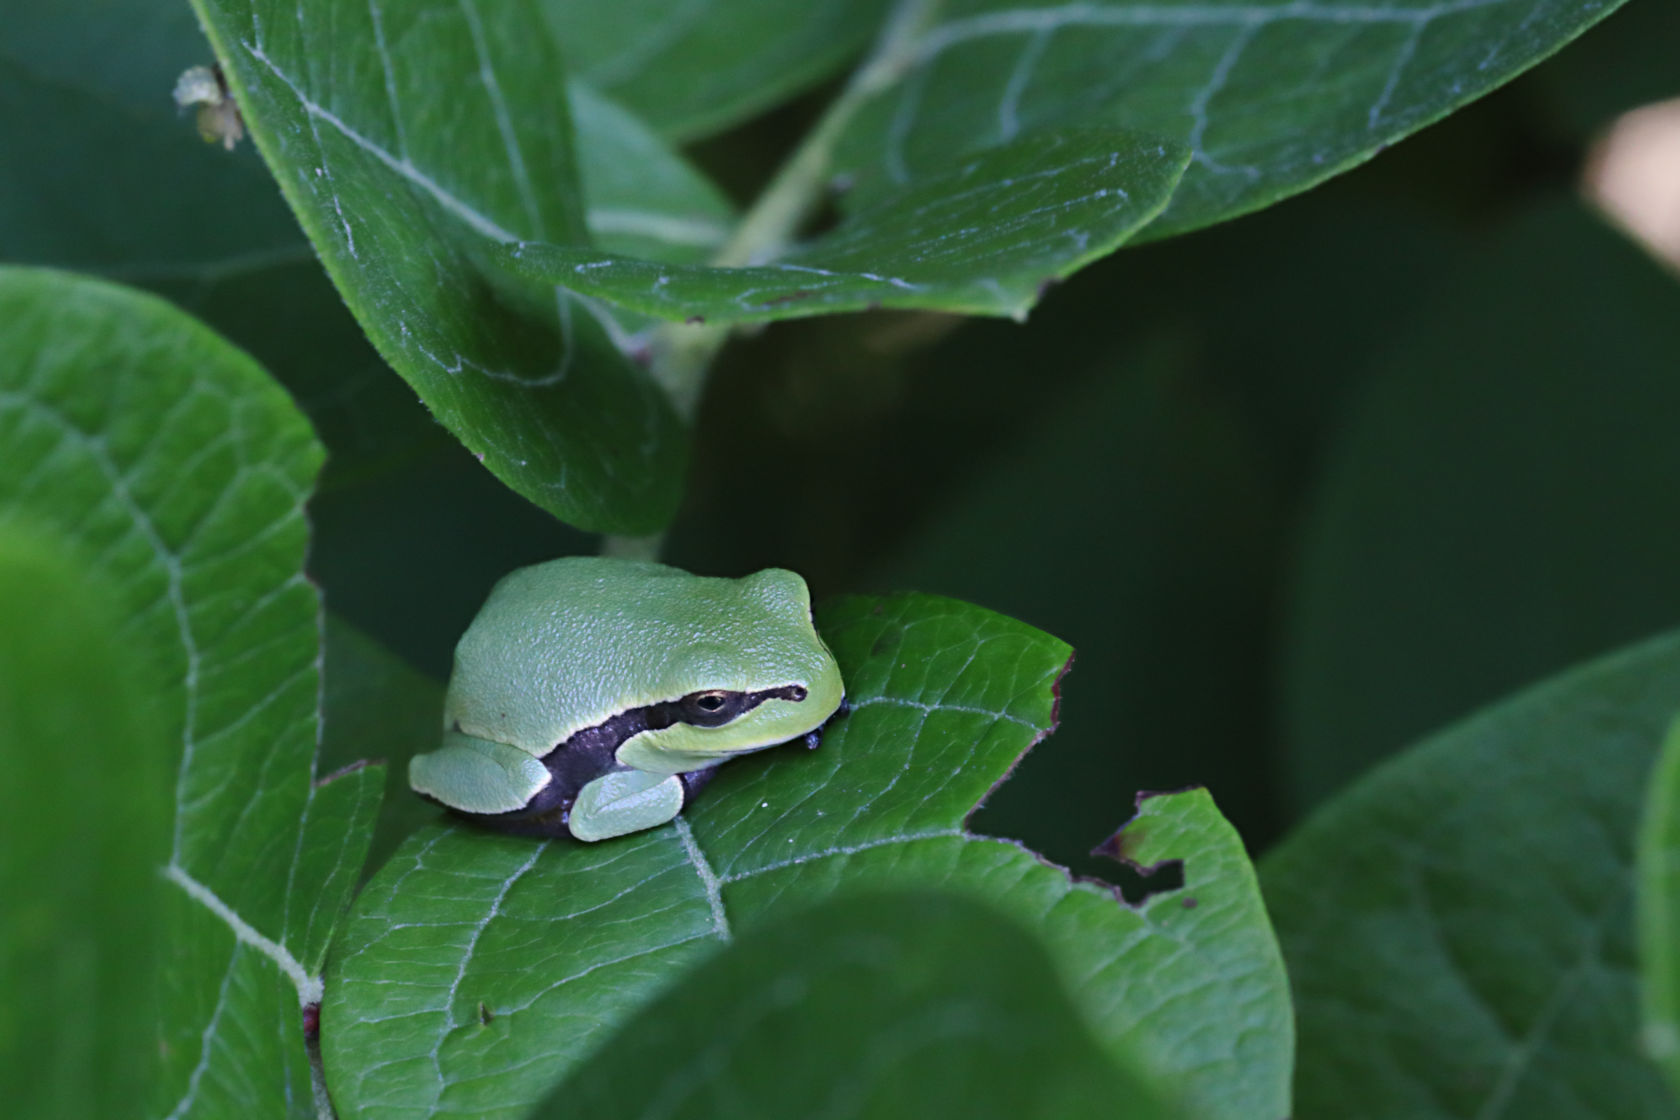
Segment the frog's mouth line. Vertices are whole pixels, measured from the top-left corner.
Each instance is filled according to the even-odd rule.
[[[716,690],[695,693],[674,700],[659,702],[621,712],[596,725],[580,729],[558,744],[543,758],[545,762],[556,755],[575,752],[585,753],[604,748],[610,754],[636,735],[681,724],[702,727],[718,727],[734,721],[769,700],[803,701],[808,694],[804,685],[794,684],[751,692],[731,692]],[[694,698],[715,695],[730,699],[724,707],[714,711],[701,708]]]
[[[551,782],[538,797],[548,805],[572,801],[583,785],[616,766],[617,750],[636,735],[681,724],[700,726],[724,726],[769,700],[802,701],[808,693],[804,685],[792,684],[758,691],[727,693],[716,689],[626,710],[598,724],[574,732],[539,759],[550,770]],[[696,696],[721,695],[729,697],[731,702],[719,711],[706,711],[694,702]]]
[[[617,766],[616,751],[633,736],[683,723],[705,726],[704,720],[720,713],[699,710],[699,718],[690,718],[697,709],[690,703],[697,694],[627,710],[593,726],[575,732],[540,758],[550,772],[551,780],[528,805],[504,814],[471,814],[468,818],[495,819],[501,831],[549,837],[566,834],[566,817],[584,785]],[[728,718],[715,719],[713,726],[722,726],[771,699],[800,703],[809,694],[805,686],[796,684],[751,692],[725,694],[738,699],[728,707]],[[709,767],[682,775],[686,797],[692,797],[711,777],[716,767]],[[802,737],[812,747],[822,728],[849,708],[845,703],[822,726]],[[734,751],[719,754],[718,761],[732,756]]]

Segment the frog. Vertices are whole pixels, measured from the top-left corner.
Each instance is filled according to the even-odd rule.
[[[808,586],[798,573],[773,567],[739,578],[703,576],[660,563],[606,556],[572,556],[520,568],[499,580],[456,646],[445,702],[441,745],[410,760],[408,781],[417,794],[482,827],[520,835],[596,842],[658,827],[679,816],[725,761],[787,742],[818,746],[824,727],[845,708],[845,689],[838,663],[815,628]]]

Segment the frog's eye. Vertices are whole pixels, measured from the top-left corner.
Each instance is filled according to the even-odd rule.
[[[704,727],[714,727],[730,722],[749,707],[749,694],[722,690],[708,690],[689,694],[680,701],[684,722]]]

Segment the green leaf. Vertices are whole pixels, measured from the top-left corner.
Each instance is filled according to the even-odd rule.
[[[1281,1],[1211,8],[1107,2],[1028,7],[978,0],[951,10],[933,0],[901,0],[884,24],[877,47],[769,193],[846,183],[845,218],[833,232],[791,250],[748,244],[773,258],[736,269],[668,268],[568,244],[518,246],[509,251],[521,273],[670,320],[756,321],[881,306],[1023,316],[1044,285],[1117,248],[1146,224],[1159,237],[1234,217],[1321,182],[1522,71],[1613,9],[1617,2],[1450,0],[1441,4],[1374,8],[1343,0],[1305,5]]]
[[[1296,1116],[1426,1119],[1436,1117],[1669,1117],[1675,1104],[1657,1071],[1640,1056],[1633,934],[1634,823],[1662,732],[1680,702],[1680,636],[1669,636],[1575,670],[1449,729],[1379,769],[1327,805],[1262,862],[1263,884],[1290,971],[1300,1023]]]
[[[986,152],[885,195],[847,219],[834,232],[762,266],[731,268],[666,265],[602,253],[586,248],[526,242],[504,249],[505,263],[522,274],[667,319],[703,318],[723,323],[755,322],[881,306],[1023,316],[1048,283],[1111,251],[1164,208],[1185,165],[1187,151],[1135,133],[1098,130],[1037,133]]]
[[[1283,654],[1286,776],[1297,804],[1311,804],[1411,739],[1530,681],[1645,636],[1680,614],[1680,528],[1669,496],[1680,489],[1680,451],[1669,419],[1680,411],[1680,320],[1673,276],[1571,201],[1533,209],[1499,233],[1482,253],[1459,263],[1358,395],[1338,438],[1306,525]]]
[[[0,511],[0,774],[0,945],[0,1082],[8,1086],[7,1114],[25,1118],[119,1116],[145,1096],[153,1080],[162,881],[156,873],[168,856],[173,745],[144,699],[143,672],[132,648],[111,640],[121,618],[105,585],[90,576],[73,549]]]
[[[830,73],[867,44],[888,6],[887,0],[808,0],[794,5],[781,0],[617,0],[609,5],[590,0],[545,0],[540,11],[573,72],[632,109],[668,136],[692,137],[735,123]]]
[[[734,222],[733,208],[719,190],[669,149],[642,120],[580,81],[568,86],[576,128],[582,194],[588,200],[587,221],[595,241],[609,251],[683,263],[703,261],[727,239]]]
[[[161,1037],[162,1077],[156,1104],[175,1115],[277,1116],[311,1095],[298,1006],[320,998],[322,960],[365,851],[383,775],[376,766],[315,784],[310,770],[316,735],[319,598],[302,573],[308,531],[301,508],[322,455],[300,414],[260,367],[208,330],[155,298],[89,280],[36,270],[4,269],[0,271],[0,320],[8,324],[0,354],[0,443],[24,470],[0,473],[0,510],[47,525],[89,558],[89,576],[110,589],[122,621],[113,638],[134,651],[168,736],[180,743],[167,862],[169,931]]]
[[[1637,853],[1638,924],[1644,1025],[1643,1038],[1646,1053],[1663,1067],[1674,1091],[1680,1095],[1680,722],[1672,725],[1653,773],[1645,801]]]
[[[1262,0],[1242,4],[1138,3],[1114,0],[1027,6],[1012,0],[976,0],[949,7],[930,0],[907,0],[899,6],[904,28],[890,80],[873,89],[838,143],[833,170],[860,183],[908,184],[980,149],[1052,128],[1117,126],[1148,132],[1190,147],[1193,159],[1166,213],[1149,229],[1149,237],[1165,236],[1235,217],[1321,182],[1508,80],[1554,51],[1618,6],[1618,0],[1466,0],[1372,5],[1356,0]]]
[[[1163,236],[1234,217],[1316,184],[1522,71],[1616,7],[1615,0],[1576,5],[1562,1],[1456,0],[1428,6],[1369,8],[1347,0],[1308,5],[1277,2],[1203,10],[1192,6],[1103,3],[1024,8],[980,0],[951,11],[930,0],[902,0],[885,24],[875,53],[801,152],[818,174],[849,185],[845,218],[834,232],[744,269],[669,268],[573,245],[520,245],[509,251],[521,273],[671,320],[760,321],[882,305],[1023,316],[1044,285],[1115,249],[1148,222],[1150,236]]]
[[[359,896],[331,977],[321,1036],[329,1084],[340,1111],[366,1118],[429,1115],[439,1109],[496,1117],[518,1116],[689,967],[772,916],[856,888],[946,889],[979,896],[1038,932],[1105,1050],[1150,1077],[1171,1079],[1199,1117],[1286,1115],[1291,1036],[1286,984],[1242,844],[1202,791],[1147,799],[1122,854],[1142,865],[1182,859],[1185,887],[1131,908],[1098,884],[1077,881],[1014,844],[970,834],[963,823],[976,804],[1054,724],[1055,687],[1070,654],[1066,646],[1022,624],[952,601],[909,595],[845,601],[818,619],[845,675],[852,711],[830,728],[816,754],[782,748],[726,766],[691,815],[665,828],[597,844],[539,843],[439,823],[416,834]]]
[[[1167,1115],[1156,1092],[1111,1063],[1085,1026],[1041,942],[987,907],[957,896],[907,892],[853,897],[766,922],[748,931],[635,1016],[532,1115],[584,1120],[655,1114],[674,1117],[825,1116],[863,1118],[943,1117],[1066,1120]]]
[[[504,482],[554,514],[586,528],[642,534],[660,527],[676,506],[686,438],[666,396],[612,339],[618,327],[551,286],[518,283],[487,263],[499,245],[526,237],[581,242],[588,233],[557,49],[530,14],[519,7],[432,3],[383,8],[241,0],[196,0],[195,4],[258,146],[341,293],[375,345],[442,421]]]

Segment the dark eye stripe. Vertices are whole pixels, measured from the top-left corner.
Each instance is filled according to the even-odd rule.
[[[733,692],[721,690],[708,690],[690,694],[670,704],[672,720],[700,727],[719,727],[731,722],[768,700],[778,699],[796,702],[803,701],[809,693],[803,685],[791,685],[753,692]]]
[[[808,691],[804,685],[795,684],[752,692],[734,692],[716,689],[699,691],[678,699],[630,709],[591,727],[582,728],[543,757],[553,772],[560,756],[572,756],[580,767],[584,757],[609,757],[626,741],[638,734],[663,729],[679,723],[708,727],[723,726],[771,699],[800,702],[807,698]],[[715,697],[724,699],[724,704],[714,711],[706,711],[698,706],[699,697]]]

